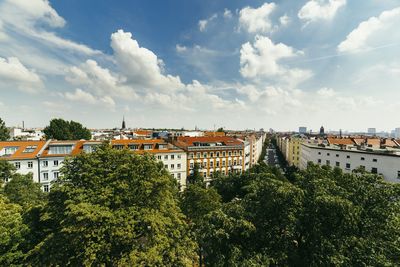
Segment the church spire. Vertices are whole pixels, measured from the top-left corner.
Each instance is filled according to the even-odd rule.
[[[123,115],[122,128],[120,129],[125,130],[126,129],[126,125],[125,120]]]

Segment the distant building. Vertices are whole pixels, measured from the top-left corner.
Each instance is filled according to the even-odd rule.
[[[367,131],[368,135],[374,136],[375,134],[376,136],[376,128],[368,128]]]
[[[400,138],[400,128],[396,128],[394,131],[394,137],[396,138]]]
[[[298,133],[299,132],[301,134],[306,134],[307,132],[307,127],[299,127]]]
[[[126,124],[123,116],[122,126],[121,129],[124,130],[126,129]]]
[[[322,125],[320,129],[320,134],[321,136],[325,135],[324,127]]]

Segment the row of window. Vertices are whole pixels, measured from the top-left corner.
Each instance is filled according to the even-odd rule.
[[[378,173],[378,169],[374,167],[371,168],[371,173],[375,173],[376,174]],[[346,169],[349,170],[351,169],[351,165],[350,163],[346,163],[345,166]],[[337,167],[341,167],[340,162],[335,162],[335,166]],[[326,165],[329,166],[331,165],[330,160],[326,160]],[[360,166],[361,168],[365,170],[366,169],[365,166],[361,165]],[[322,162],[322,160],[320,159],[318,159],[318,163],[321,164]],[[399,170],[398,174],[399,176],[400,172]]]
[[[349,159],[352,157],[350,155],[346,155],[346,158]],[[365,157],[363,157],[359,158],[363,161],[365,160]],[[376,159],[371,160],[374,162],[375,162],[379,161]],[[336,153],[336,157],[338,157],[341,155],[337,154]],[[321,152],[318,152],[318,155],[321,155]],[[330,153],[327,153],[327,156],[330,156]]]
[[[14,164],[16,169],[19,170],[21,167],[21,162],[15,162]],[[33,168],[33,161],[28,161],[27,164],[27,168]],[[47,161],[42,161],[42,167],[48,167],[49,162]],[[54,160],[53,162],[53,166],[57,166],[59,165],[59,161],[58,160]]]
[[[228,173],[236,172],[234,173],[240,173],[243,171],[239,170],[235,170],[230,169],[229,168]],[[225,175],[226,173],[227,172],[223,169],[221,172],[222,175]],[[203,177],[206,178],[207,176],[207,172],[203,172]],[[209,171],[211,177],[213,175],[213,171],[211,170]]]
[[[230,160],[228,160],[228,165],[229,167],[233,165],[234,166],[238,165],[241,166],[242,164],[242,159],[238,159],[240,160],[238,162],[236,159],[232,161]],[[224,159],[220,165],[220,162],[218,161],[215,162],[215,167],[224,167],[226,166],[226,162]],[[202,168],[207,168],[208,165],[207,162],[201,162],[203,163],[198,163],[200,164]],[[214,167],[214,161],[210,161],[209,163],[209,167],[212,168]],[[191,169],[194,168],[194,163],[190,163],[190,167]]]
[[[165,160],[169,160],[167,159],[174,160],[175,158],[177,159],[181,159],[181,155],[180,154],[176,155],[176,158],[174,154],[170,154],[172,155],[164,155],[162,158],[162,155],[158,155],[157,158],[158,160],[162,160],[163,157],[164,159]]]
[[[175,164],[170,164],[170,169],[173,170],[175,169]],[[181,169],[181,164],[178,164],[176,165],[177,169]],[[169,166],[168,165],[168,164],[164,165],[164,166],[167,170]]]
[[[176,176],[173,172],[171,175],[173,175],[171,176],[179,180],[181,179],[181,173],[176,173]]]
[[[243,151],[239,150],[241,151],[228,151],[228,153],[225,152],[227,151],[217,152],[209,152],[209,154],[207,152],[203,152],[203,154],[202,154],[199,152],[196,153],[196,158],[201,158],[202,155],[204,159],[208,157],[208,154],[210,158],[216,157],[220,157],[221,154],[223,156],[221,157],[226,157],[226,155],[231,156],[242,156],[243,152]],[[194,157],[194,153],[190,153],[189,156],[190,159],[193,159]]]
[[[42,181],[48,181],[49,179],[49,173],[47,172],[43,173],[42,174]],[[58,179],[59,175],[59,172],[53,172],[53,179]]]

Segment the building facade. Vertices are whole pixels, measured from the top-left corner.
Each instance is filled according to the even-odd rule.
[[[224,137],[180,137],[173,143],[177,146],[184,150],[187,154],[187,176],[193,174],[193,170],[196,163],[200,167],[199,171],[204,177],[206,181],[211,179],[214,173],[219,172],[224,175],[234,172],[237,173],[242,173],[245,169],[245,159],[244,142],[232,137]]]

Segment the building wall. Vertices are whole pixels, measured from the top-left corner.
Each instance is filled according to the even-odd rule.
[[[187,182],[187,157],[186,153],[183,151],[181,152],[174,152],[156,153],[155,156],[156,159],[161,161],[164,165],[164,166],[178,182],[181,188],[182,189],[186,188]]]
[[[364,166],[366,171],[371,172],[375,167],[378,174],[383,175],[384,179],[391,182],[400,182],[400,156],[379,154],[353,150],[346,150],[334,149],[312,146],[303,143],[301,153],[301,158],[300,169],[306,169],[308,161],[316,164],[327,165],[334,167],[338,167],[349,174],[353,170],[359,168],[360,166]]]

